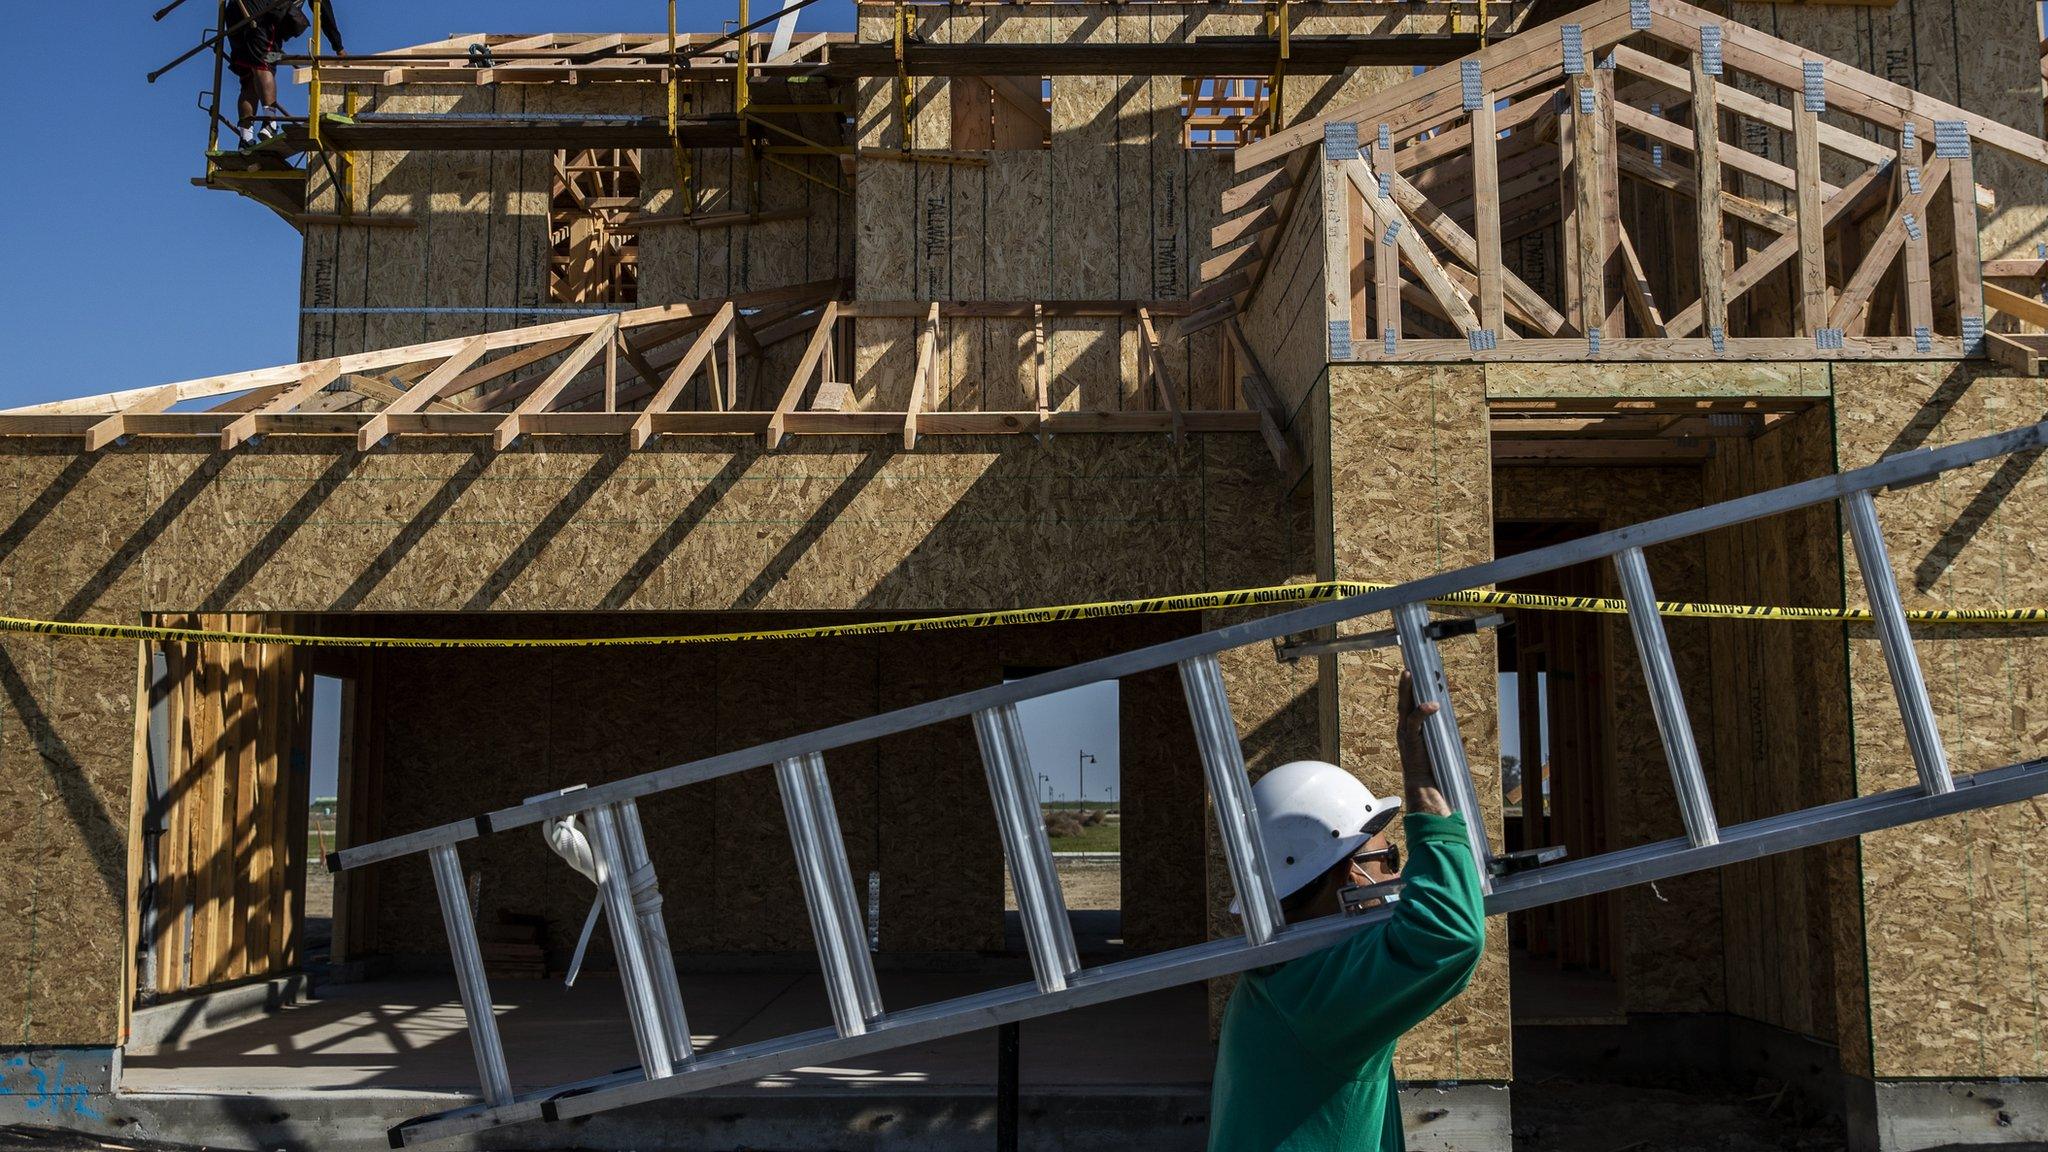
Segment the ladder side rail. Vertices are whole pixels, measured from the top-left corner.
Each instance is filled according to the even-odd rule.
[[[1265,945],[1253,946],[1241,938],[1218,940],[1091,969],[1084,978],[1058,994],[1043,994],[1033,984],[1020,984],[892,1014],[884,1026],[862,1037],[836,1038],[824,1030],[704,1054],[693,1072],[661,1084],[631,1083],[556,1099],[549,1110],[562,1118],[583,1116],[693,1090],[746,1081],[801,1063],[828,1062],[1273,964],[1318,950],[1392,915],[1391,907],[1332,916],[1294,925]],[[2048,793],[2048,760],[2037,760],[1988,771],[1958,784],[1956,792],[1932,796],[1915,787],[1830,803],[1808,811],[1731,826],[1720,842],[1696,847],[1679,838],[1505,878],[1486,899],[1487,915],[1497,915],[1862,834],[1917,821]]]
[[[1438,709],[1423,719],[1423,738],[1435,779],[1453,810],[1464,820],[1482,891],[1492,891],[1492,855],[1485,822],[1457,723],[1446,673],[1436,641],[1428,635],[1429,615],[1427,603],[1413,602],[1394,608],[1393,618],[1404,664],[1410,672],[1418,706],[1434,703]]]
[[[979,746],[1037,986],[1046,994],[1063,990],[1080,967],[1071,924],[1039,807],[1033,794],[1028,752],[1017,707],[1013,704],[974,713],[973,724]]]
[[[667,1078],[674,1071],[660,1009],[653,988],[639,922],[635,912],[615,809],[609,804],[591,808],[582,813],[599,871],[599,885],[629,1017],[644,1075],[649,1079]],[[588,790],[574,795],[588,796]]]
[[[1695,847],[1717,842],[1720,830],[1680,686],[1642,549],[1630,547],[1613,557],[1622,586],[1631,629],[1645,676],[1653,712],[1688,837]]]
[[[636,802],[627,799],[615,805],[619,833],[638,915],[642,944],[672,1064],[685,1064],[694,1057],[694,1048],[677,976],[673,948],[667,935],[662,901],[652,873],[652,864]]]
[[[1285,928],[1284,913],[1271,878],[1250,781],[1218,658],[1213,653],[1180,662],[1179,670],[1212,800],[1220,836],[1248,942],[1255,946],[1268,943]]]
[[[1888,549],[1876,515],[1872,492],[1865,490],[1851,494],[1842,501],[1848,516],[1851,536],[1894,694],[1900,709],[1910,751],[1923,788],[1932,795],[1953,790],[1954,784],[1891,565]]]
[[[776,762],[775,771],[836,1032],[842,1036],[861,1036],[882,1013],[879,993],[854,901],[847,861],[826,777],[822,753],[812,753]]]
[[[1273,964],[1321,949],[1392,914],[1390,907],[1296,923],[1266,945],[1252,946],[1240,936],[1216,940],[1089,969],[1061,993],[1046,994],[1029,982],[897,1011],[862,1036],[839,1037],[829,1028],[704,1053],[690,1068],[660,1083],[608,1077],[565,1086],[540,1106],[540,1116],[550,1120],[583,1116],[686,1092],[743,1082],[806,1064],[835,1061]],[[1964,777],[1952,793],[1930,795],[1915,785],[1730,826],[1717,844],[1695,847],[1681,837],[1508,876],[1485,899],[1487,915],[1503,914],[1929,819],[2048,794],[2048,759],[2037,759]],[[534,1116],[530,1103],[507,1108],[471,1107],[416,1118],[393,1129],[394,1144],[409,1145],[479,1132]]]
[[[592,801],[607,803],[647,796],[814,752],[821,753],[1099,681],[1127,677],[1186,660],[1389,611],[1407,602],[1428,600],[1612,556],[1628,548],[1647,547],[1839,499],[1857,491],[1915,483],[1948,470],[2048,444],[2048,422],[1942,447],[1903,453],[1865,467],[1764,492],[1330,602],[1317,604],[901,709],[599,785],[576,795],[488,812],[479,816],[336,852],[332,867],[349,869],[576,812]]]
[[[483,1099],[494,1108],[513,1103],[509,1071],[495,1015],[457,849],[452,845],[440,845],[428,852],[438,899],[446,930],[474,1056],[479,1069]]]

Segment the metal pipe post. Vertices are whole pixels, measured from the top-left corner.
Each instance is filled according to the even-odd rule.
[[[1953,791],[1954,785],[1888,555],[1888,549],[1877,519],[1871,492],[1865,489],[1844,498],[1852,539],[1892,686],[1901,712],[1908,744],[1923,787],[1930,795]]]
[[[624,851],[611,805],[601,805],[581,813],[599,869],[599,886],[642,1069],[648,1079],[666,1078],[673,1073],[669,1044],[663,1029],[662,1015],[653,987],[642,936],[634,910]]]
[[[1690,843],[1696,847],[1719,843],[1720,831],[1677,676],[1642,548],[1627,548],[1613,557],[1623,590],[1634,639],[1645,674],[1650,699]]]
[[[1411,602],[1392,609],[1392,616],[1405,667],[1410,672],[1417,705],[1435,703],[1438,710],[1423,719],[1423,736],[1435,779],[1449,804],[1465,820],[1482,892],[1492,892],[1491,849],[1483,813],[1472,778],[1439,649],[1428,633],[1429,613],[1427,603]]]
[[[694,1056],[694,1048],[675,968],[673,951],[666,930],[661,901],[652,876],[652,865],[635,801],[627,800],[614,805],[629,881],[634,889],[643,948],[651,976],[651,985],[660,1013],[673,1065],[687,1064]],[[646,874],[648,899],[639,895],[639,877]]]
[[[841,1037],[865,1034],[871,1021],[882,1015],[882,1006],[851,881],[849,869],[821,753],[777,761],[775,770],[834,1021]]]
[[[429,857],[475,1058],[479,1069],[484,1100],[493,1108],[511,1103],[512,1097],[509,1073],[491,1001],[483,963],[457,850],[453,845],[438,845],[429,850]]]
[[[1217,657],[1212,654],[1180,661],[1178,667],[1216,813],[1220,833],[1247,938],[1255,946],[1269,941],[1284,928],[1284,918],[1266,861],[1255,804],[1234,719]]]
[[[1080,966],[1072,930],[1044,827],[1043,814],[1032,792],[1028,752],[1015,704],[974,712],[974,727],[995,809],[1002,842],[1038,987],[1045,992],[1061,991]]]

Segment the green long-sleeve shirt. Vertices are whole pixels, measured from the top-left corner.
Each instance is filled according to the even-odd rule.
[[[1225,1009],[1210,1112],[1209,1152],[1401,1152],[1405,1144],[1392,1064],[1396,1040],[1464,989],[1484,948],[1484,909],[1462,818],[1415,813],[1404,817],[1409,852],[1402,895],[1389,918],[1314,954],[1244,974]]]

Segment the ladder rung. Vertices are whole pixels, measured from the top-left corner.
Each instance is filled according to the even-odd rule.
[[[1042,812],[1033,794],[1028,750],[1015,704],[975,712],[973,720],[1037,985],[1043,992],[1060,992],[1079,969],[1077,952],[1059,880],[1045,832]]]
[[[1284,916],[1271,879],[1241,744],[1217,657],[1212,654],[1181,660],[1178,665],[1222,840],[1248,942],[1259,946],[1271,940],[1284,928]]]
[[[1931,794],[1953,791],[1954,785],[1892,569],[1887,548],[1876,514],[1872,494],[1865,489],[1844,498],[1852,540],[1876,626],[1876,630],[1905,729],[1908,745],[1924,789]]]
[[[614,807],[602,804],[581,814],[589,833],[591,849],[599,865],[599,884],[622,986],[643,1071],[648,1079],[665,1078],[673,1073],[671,1054],[632,895],[627,864]]]
[[[428,851],[437,894],[450,945],[460,997],[464,1007],[473,1051],[481,1078],[483,1099],[494,1108],[511,1103],[512,1095],[509,1072],[493,1008],[456,846],[437,845]]]
[[[1439,650],[1430,632],[1429,608],[1425,603],[1413,602],[1395,607],[1391,613],[1400,644],[1404,665],[1409,672],[1418,706],[1435,702],[1438,710],[1423,719],[1423,737],[1434,776],[1449,805],[1464,819],[1482,891],[1491,893],[1493,880],[1492,854],[1483,813],[1472,778]]]
[[[835,1025],[841,1037],[861,1035],[882,1013],[881,1000],[866,942],[860,911],[855,900],[849,867],[822,752],[777,761],[775,769]]]
[[[1614,555],[1635,643],[1643,666],[1651,702],[1689,841],[1696,846],[1718,843],[1720,837],[1718,824],[1655,596],[1642,549],[1630,547]]]

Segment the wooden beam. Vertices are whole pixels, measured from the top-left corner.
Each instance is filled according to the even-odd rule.
[[[1033,312],[1032,348],[1033,372],[1035,384],[1036,409],[1042,421],[1049,410],[1049,363],[1044,309],[1042,305],[1034,305]]]
[[[1481,327],[1504,339],[1509,335],[1505,327],[1498,157],[1498,130],[1496,124],[1496,94],[1490,90],[1483,93],[1477,107],[1473,109],[1469,131],[1472,140],[1474,217],[1474,237],[1477,259],[1479,310]]]
[[[1647,337],[1664,338],[1668,336],[1667,328],[1653,295],[1651,284],[1625,227],[1617,221],[1620,252],[1623,260],[1623,291],[1627,305]]]
[[[306,399],[318,393],[340,376],[342,361],[329,359],[312,366],[296,385],[286,390],[257,411],[243,414],[221,431],[219,439],[220,451],[231,451],[255,433],[258,413],[266,415],[290,412]]]
[[[1338,105],[1237,150],[1234,159],[1236,170],[1243,173],[1319,140],[1326,124],[1343,120],[1367,126],[1387,122],[1406,136],[1425,130],[1436,118],[1456,118],[1462,111],[1459,68],[1436,68],[1354,102]],[[1561,29],[1567,22],[1580,25],[1584,50],[1590,58],[1632,33],[1628,0],[1605,0],[1493,44],[1469,57],[1479,63],[1490,87],[1511,91],[1562,66]]]
[[[1721,87],[1716,77],[1706,72],[1697,52],[1692,55],[1689,72],[1693,111],[1696,199],[1696,229],[1703,322],[1710,331],[1727,332],[1728,310],[1725,282],[1727,261],[1721,204],[1722,182],[1719,135],[1720,122],[1719,101]]]
[[[1616,104],[1614,119],[1618,126],[1639,132],[1648,137],[1689,152],[1697,152],[1696,131],[1632,106]],[[1727,167],[1759,179],[1778,188],[1797,193],[1801,180],[1795,169],[1755,155],[1742,148],[1719,149],[1720,159]],[[1838,191],[1837,186],[1822,181],[1818,186],[1824,197]]]
[[[1177,383],[1160,353],[1160,343],[1148,310],[1141,308],[1138,314],[1140,334],[1144,347],[1143,357],[1149,360],[1151,377],[1157,389],[1162,408],[1170,414],[1172,440],[1177,444],[1184,440],[1184,419],[1177,394]]]
[[[2048,305],[2029,296],[2023,295],[1995,285],[1983,286],[1984,301],[1987,306],[2006,315],[2044,329],[2048,329]]]
[[[1921,259],[1919,263],[1917,294],[1923,304],[1909,304],[1909,313],[1921,316],[1911,326],[1932,324],[1926,317],[1931,314],[1925,256],[1927,205],[1938,188],[1950,175],[1948,160],[1938,160],[1923,171],[1920,193],[1914,195],[1901,184],[1904,195],[1886,222],[1872,238],[1858,265],[1832,309],[1824,326],[1847,330],[1889,269],[1896,254],[1911,241],[1905,223],[1909,217],[1915,221],[1914,230],[1920,232]],[[1910,267],[1904,274],[1908,282],[1908,295],[1914,295],[1915,272]]]
[[[1370,166],[1362,157],[1344,163],[1345,174],[1360,194],[1366,196],[1389,227],[1398,224],[1395,244],[1401,256],[1416,273],[1423,285],[1440,304],[1454,324],[1467,333],[1479,327],[1479,320],[1469,301],[1449,278],[1436,258],[1429,250],[1420,233],[1394,200],[1379,200],[1377,178]],[[1376,250],[1376,259],[1387,256],[1384,227]],[[1399,186],[1397,175],[1393,182]]]
[[[1352,319],[1350,271],[1350,240],[1351,198],[1354,193],[1342,170],[1343,161],[1329,158],[1326,147],[1321,164],[1322,250],[1321,267],[1324,297],[1322,340],[1325,350],[1324,358],[1333,359],[1337,356],[1330,350],[1338,324],[1350,332]]]
[[[644,447],[652,435],[652,415],[668,411],[699,368],[712,354],[721,335],[727,335],[737,316],[735,308],[729,301],[700,332],[634,421],[628,431],[629,445],[634,451]]]
[[[1827,325],[1828,297],[1818,125],[1818,113],[1810,110],[1797,98],[1792,113],[1794,127],[1795,215],[1798,249],[1798,331],[1809,336]]]
[[[125,434],[126,417],[163,411],[176,402],[177,398],[174,392],[166,390],[143,398],[122,411],[109,416],[95,424],[84,435],[84,451],[88,453],[100,450]]]
[[[772,450],[779,447],[786,434],[790,415],[797,407],[807,386],[820,367],[832,337],[838,314],[838,303],[831,300],[822,307],[811,340],[770,416],[765,432],[767,447]]]
[[[1700,195],[1695,170],[1666,156],[1663,165],[1656,164],[1648,153],[1626,145],[1619,145],[1617,151],[1620,171],[1631,178],[1675,193],[1697,204]],[[1720,191],[1720,204],[1724,214],[1777,235],[1790,234],[1797,225],[1792,218],[1751,199],[1724,190]]]
[[[472,338],[425,377],[371,418],[357,435],[358,451],[367,451],[388,435],[391,417],[417,411],[427,405],[483,355],[486,349],[486,338],[480,336]]]
[[[1725,299],[1733,301],[1797,254],[1799,244],[1797,235],[1786,235],[1751,257],[1725,278]],[[1856,178],[1825,202],[1822,215],[1823,229],[1829,226],[1870,192],[1883,169],[1871,169]],[[1696,301],[1669,320],[1668,327],[1673,338],[1682,338],[1700,329],[1702,318],[1702,301]]]
[[[1475,237],[1468,233],[1402,176],[1397,174],[1391,184],[1396,203],[1437,240],[1457,259],[1478,272],[1482,251]],[[1500,270],[1504,297],[1518,308],[1530,324],[1546,335],[1557,335],[1568,327],[1568,319],[1550,305],[1543,295],[1503,266]],[[1500,245],[1496,243],[1493,250],[1498,254]],[[1374,197],[1367,193],[1368,203]],[[1497,211],[1496,221],[1503,216]]]
[[[930,306],[919,336],[918,353],[911,394],[907,405],[903,431],[903,445],[906,450],[915,448],[918,435],[918,418],[924,407],[932,375],[936,368],[936,353],[940,306],[935,300]]]
[[[491,435],[495,450],[504,451],[519,436],[524,420],[531,415],[544,412],[574,377],[584,369],[609,343],[618,330],[617,317],[608,317],[606,322],[588,334],[534,390],[521,400],[512,412],[502,417]]]
[[[1984,319],[1985,291],[1981,271],[1981,244],[1975,200],[1971,193],[1974,182],[1974,161],[1969,151],[1950,157],[1950,195],[1953,224],[1955,290],[1959,323],[1967,325],[1972,318],[1980,322]]]
[[[1612,138],[1600,130],[1606,118],[1600,112],[1601,91],[1594,81],[1594,70],[1576,78],[1568,89],[1572,99],[1572,142],[1574,245],[1567,257],[1577,272],[1579,304],[1576,320],[1581,333],[1605,331],[1607,316],[1606,271],[1607,229],[1601,176],[1605,154],[1613,145]]]
[[[1291,477],[1302,463],[1300,454],[1284,430],[1288,420],[1284,405],[1245,338],[1234,315],[1226,322],[1225,333],[1243,368],[1242,389],[1246,403],[1260,418],[1260,432],[1282,473]]]

